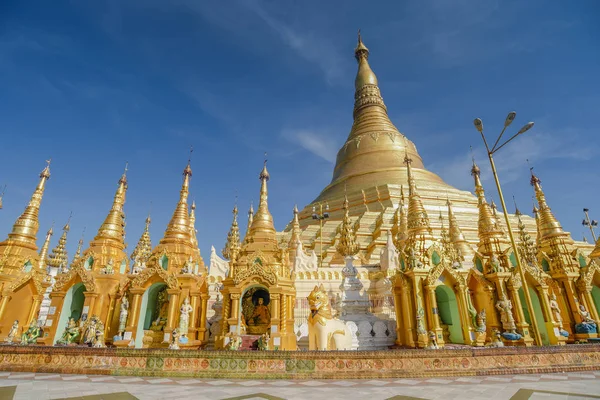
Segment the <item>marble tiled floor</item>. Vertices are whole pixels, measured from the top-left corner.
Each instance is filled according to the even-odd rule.
[[[272,400],[287,399],[334,400],[364,399],[368,400],[391,399],[399,400],[404,399],[510,399],[515,400],[538,399],[600,399],[600,371],[591,372],[531,375],[507,375],[480,377],[464,377],[404,379],[358,380],[323,380],[317,381],[297,380],[223,380],[126,377],[0,372],[0,399],[84,399],[88,400],[163,399],[268,399]]]

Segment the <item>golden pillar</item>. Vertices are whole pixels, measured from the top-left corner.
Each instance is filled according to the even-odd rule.
[[[129,309],[128,320],[126,324],[126,330],[134,332],[134,335],[137,329],[137,325],[139,320],[139,316],[141,312],[141,301],[144,290],[142,289],[131,289],[130,291],[132,298]]]
[[[591,317],[598,323],[600,323],[600,321],[599,310],[596,309],[594,301],[591,293],[592,289],[592,286],[585,286],[582,291],[583,297],[585,300],[587,304],[587,309],[590,313]]]
[[[439,312],[435,291],[436,287],[432,285],[426,286],[428,304],[429,302],[429,309],[427,313],[430,317],[430,323],[433,328],[432,329],[436,334],[438,346],[442,347],[445,343],[443,336],[443,330],[440,325]]]
[[[524,346],[530,346],[534,344],[534,341],[530,334],[529,325],[526,320],[524,315],[523,308],[518,291],[519,287],[517,287],[510,285],[508,289],[516,316],[516,324],[517,326],[523,334],[523,338],[522,338]],[[535,336],[540,337],[539,332],[534,332]],[[527,286],[522,286],[523,290],[527,290]],[[533,320],[535,316],[530,315],[530,318]],[[533,308],[531,308],[529,313],[533,313]],[[534,329],[539,329],[536,327],[531,327]],[[542,342],[538,343],[541,347]]]
[[[459,314],[461,321],[462,331],[465,344],[473,344],[473,340],[471,334],[473,333],[474,338],[474,329],[477,328],[473,326],[468,316],[468,302],[467,298],[468,294],[468,287],[465,285],[456,284],[454,288],[458,295],[457,299]]]
[[[238,334],[239,332],[239,319],[240,297],[240,293],[231,293],[230,298],[231,296],[231,315],[229,319],[229,326],[235,326],[235,330]]]
[[[0,300],[0,322],[3,318],[6,310],[7,305],[9,302],[11,298],[9,294],[4,294]]]
[[[411,305],[408,286],[402,287],[401,296],[401,301],[398,307],[402,309],[401,315],[402,314],[405,330],[405,340],[404,345],[411,347],[416,347],[417,345],[415,341],[415,333],[414,322],[412,317],[417,310],[412,308]]]
[[[283,336],[287,333],[288,313],[288,296],[285,294],[283,294],[282,299],[281,310],[282,308],[282,318],[280,324],[280,329]]]
[[[36,316],[36,314],[39,309],[41,302],[43,298],[43,295],[35,295],[33,296],[32,297],[32,302],[29,313],[26,323],[26,326],[29,326]]]
[[[402,345],[406,343],[404,338],[405,334],[402,328],[401,319],[403,316],[401,310],[402,310],[401,303],[401,294],[394,290],[393,294],[394,296],[394,307],[396,315],[396,335],[397,333],[396,345]]]
[[[198,333],[197,338],[203,342],[207,341],[206,334],[207,329],[206,326],[207,306],[209,298],[208,294],[203,293],[201,296],[201,300],[200,321],[200,325],[198,328]]]
[[[198,321],[197,319],[198,313],[199,293],[193,293],[195,294],[190,293],[190,304],[192,308],[191,314],[189,319],[190,323],[189,329],[190,333],[189,337],[195,337],[198,329]]]
[[[174,329],[177,322],[176,318],[178,315],[178,310],[180,305],[179,302],[179,293],[180,293],[179,289],[167,289],[167,293],[169,296],[169,308],[167,320],[167,324],[165,328],[165,332],[167,329],[170,333]]]

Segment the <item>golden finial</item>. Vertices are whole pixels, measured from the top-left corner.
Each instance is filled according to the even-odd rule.
[[[375,100],[372,104],[376,104],[382,106],[385,110],[385,106],[379,93],[377,77],[371,69],[368,62],[369,50],[364,44],[359,29],[357,46],[355,49],[355,57],[358,63],[358,71],[355,80],[355,88],[357,92],[366,87],[376,89],[376,91],[373,91],[368,95]],[[362,104],[357,101],[355,104],[355,113],[365,104]],[[358,99],[358,95],[354,97]]]
[[[349,207],[349,202],[347,197],[345,194],[344,204],[343,202],[344,216],[342,222],[340,226],[340,238],[338,243],[336,249],[343,257],[353,256],[359,252],[359,245],[356,240],[356,234],[352,223],[350,218]]]
[[[86,229],[84,226],[80,240],[79,239],[78,244],[75,255],[74,256],[72,262],[71,260],[71,265],[73,265],[80,259],[82,251],[82,249],[84,241],[85,229]]]
[[[459,251],[460,255],[464,259],[473,252],[472,249],[466,240],[460,228],[459,224],[453,211],[452,204],[448,197],[447,199],[448,218],[449,224],[449,236],[450,240]]]
[[[519,237],[518,250],[522,260],[523,260],[531,267],[535,267],[538,265],[537,258],[537,245],[526,230],[526,227],[522,220],[522,215],[519,211],[515,200],[515,206],[516,210],[515,215],[517,216],[518,220]]]
[[[149,259],[151,255],[152,251],[152,245],[150,236],[149,229],[151,222],[151,218],[149,213],[145,221],[145,227],[143,232],[130,257],[131,260],[140,265],[146,263]]]
[[[300,227],[298,216],[299,212],[297,206],[298,205],[295,205],[293,211],[293,216],[291,233],[290,240],[288,246],[291,250],[297,248],[297,244],[300,239],[301,232]]]
[[[518,208],[515,197],[514,195],[512,196],[515,207],[515,215],[517,216],[521,216],[522,214]]]
[[[118,187],[110,210],[103,223],[98,230],[97,234],[94,239],[95,244],[100,244],[99,241],[104,243],[100,245],[105,245],[107,243],[111,243],[121,250],[125,248],[125,233],[124,229],[125,225],[125,215],[123,209],[125,201],[127,188],[128,188],[126,173],[128,168],[128,163],[126,163],[124,172],[118,182]]]
[[[63,232],[55,248],[53,248],[51,254],[48,256],[47,263],[50,267],[59,268],[66,268],[68,261],[68,254],[66,249],[67,235],[70,229],[70,225],[69,225],[72,215],[72,211],[67,222],[63,228]]]
[[[43,271],[47,270],[46,269],[46,261],[51,237],[53,234],[53,229],[54,221],[52,225],[50,228],[47,232],[45,240],[39,254],[39,261],[38,268]]]
[[[405,157],[404,161],[407,167],[407,172],[409,187],[408,210],[407,218],[408,232],[409,239],[413,239],[418,236],[423,240],[432,239],[430,225],[428,217],[420,197],[416,189],[416,185],[412,173],[411,165],[412,161],[405,149]]]
[[[355,56],[357,60],[361,60],[359,59],[363,57],[366,59],[368,58],[369,52],[368,48],[365,46],[362,40],[361,34],[361,30],[359,28],[358,30],[358,35],[357,33],[358,39],[357,46],[355,49]]]
[[[159,244],[174,243],[179,243],[183,242],[187,245],[193,247],[193,240],[191,234],[190,216],[188,208],[189,183],[192,172],[190,162],[193,149],[190,149],[190,157],[183,172],[183,182],[181,187],[179,200],[169,223],[168,224],[163,237],[160,241]]]
[[[541,186],[541,181],[533,172],[533,167],[530,167],[531,177],[530,183],[534,188],[535,194],[539,207],[537,215],[539,223],[538,226],[539,230],[539,234],[540,241],[547,238],[556,239],[559,237],[563,237],[568,240],[571,241],[570,235],[564,231],[559,221],[556,219],[546,201],[544,193]]]
[[[235,204],[232,212],[233,216],[232,224],[229,231],[227,235],[227,240],[225,246],[222,251],[222,255],[227,259],[231,261],[234,261],[241,247],[240,240],[240,236],[238,222],[237,220],[238,212],[237,204]]]
[[[250,227],[250,234],[260,231],[265,232],[271,235],[275,235],[275,230],[272,216],[268,208],[268,188],[267,183],[270,178],[270,176],[267,170],[267,165],[266,152],[265,155],[264,165],[259,177],[261,184],[259,201],[259,205]]]
[[[50,177],[50,164],[51,160],[46,160],[47,164],[43,171],[40,174],[40,180],[28,204],[23,212],[16,221],[11,232],[8,236],[11,239],[23,243],[33,249],[37,249],[36,243],[37,237],[37,233],[39,229],[39,212],[46,182]]]

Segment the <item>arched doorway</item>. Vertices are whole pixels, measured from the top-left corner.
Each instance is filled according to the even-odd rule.
[[[70,318],[74,318],[77,322],[82,316],[85,299],[84,293],[85,289],[83,283],[79,282],[71,287],[67,292],[65,296],[60,317],[58,322],[53,341],[54,345],[61,336],[64,330],[67,325]]]
[[[540,302],[538,295],[534,289],[529,285],[529,291],[536,320],[537,324],[539,330],[543,345],[550,345],[548,333],[546,327],[546,322],[542,310]],[[531,319],[524,293],[522,286],[518,292],[526,322],[531,326]]]
[[[248,288],[243,292],[242,299],[240,303],[240,316],[239,327],[246,325],[246,333],[256,335],[264,334],[271,326],[270,293],[266,287],[259,285],[255,285]]]
[[[464,344],[464,340],[458,305],[454,291],[449,287],[443,284],[437,286],[435,292],[439,315],[442,324],[446,325],[450,334],[449,337],[451,343]]]
[[[135,348],[141,348],[143,343],[144,331],[149,329],[160,331],[163,329],[166,322],[168,307],[168,297],[166,293],[167,285],[161,282],[158,282],[153,284],[146,290],[142,296],[139,316],[135,338]],[[156,320],[156,324],[151,324]]]

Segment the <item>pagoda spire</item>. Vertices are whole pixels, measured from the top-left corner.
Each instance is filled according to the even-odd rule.
[[[126,192],[128,187],[126,175],[128,168],[127,163],[124,172],[118,182],[118,187],[114,197],[112,206],[108,214],[103,223],[100,227],[92,243],[97,242],[101,242],[108,243],[122,251],[125,247],[125,233],[124,229],[125,225],[125,216],[123,208],[125,202]]]
[[[518,219],[519,239],[518,248],[519,254],[521,259],[527,263],[531,268],[536,268],[538,264],[537,259],[537,247],[535,243],[530,234],[526,231],[526,227],[521,218],[522,214],[517,207],[515,213]]]
[[[57,245],[53,248],[51,253],[48,257],[48,261],[47,262],[49,266],[58,269],[58,270],[66,268],[68,264],[68,254],[66,249],[67,237],[70,227],[69,223],[71,216],[68,221],[63,228],[63,232],[60,237]]]
[[[539,207],[538,216],[539,220],[540,240],[544,240],[552,237],[559,236],[570,237],[570,235],[564,231],[559,221],[556,219],[546,201],[544,193],[541,186],[541,181],[533,172],[533,168],[530,168],[531,176],[530,183],[534,188],[535,194]]]
[[[428,216],[421,199],[417,191],[411,167],[412,160],[406,153],[404,161],[406,165],[409,188],[408,214],[407,216],[408,236],[411,242],[417,239],[421,241],[433,239]]]
[[[480,239],[482,235],[489,236],[504,236],[501,227],[500,227],[491,207],[487,202],[484,189],[480,177],[480,169],[473,158],[473,162],[471,170],[471,175],[473,176],[475,184],[475,190],[478,200],[479,216],[478,227]]]
[[[47,232],[45,240],[39,254],[39,260],[38,267],[40,271],[45,271],[46,269],[46,261],[47,259],[50,242],[50,240],[53,234],[53,227],[51,227]]]
[[[350,218],[349,205],[349,201],[346,195],[343,205],[344,212],[344,216],[342,222],[340,226],[340,238],[338,244],[336,245],[336,249],[341,255],[345,257],[352,256],[356,255],[359,251],[360,247],[356,240],[356,234],[354,230],[353,225]]]
[[[398,206],[394,214],[394,219],[392,228],[391,232],[393,240],[395,247],[399,250],[403,249],[408,235],[407,220],[407,216],[405,210],[405,198],[403,188],[401,184],[400,191],[400,198]]]
[[[384,103],[379,90],[377,77],[370,67],[368,62],[369,52],[368,48],[363,43],[361,34],[359,29],[358,34],[358,42],[355,51],[355,55],[358,65],[358,69],[355,81],[355,88],[356,92],[354,110],[354,117],[356,117],[362,109],[371,105],[375,105],[383,110],[387,114],[387,109]],[[359,97],[359,94],[364,95]]]
[[[160,240],[160,244],[163,244],[173,242],[182,242],[192,247],[192,241],[190,229],[190,218],[188,208],[189,185],[192,174],[192,171],[189,160],[183,172],[183,181],[180,193],[180,197],[178,203],[162,239]]]
[[[82,250],[84,242],[83,237],[84,237],[85,229],[84,227],[84,232],[82,232],[82,235],[79,241],[78,240],[78,245],[74,256],[71,262],[71,265],[75,265],[77,261],[81,258]]]
[[[16,221],[13,226],[12,232],[8,234],[8,240],[20,242],[20,244],[25,246],[33,250],[37,250],[36,242],[37,238],[37,233],[39,229],[39,211],[46,183],[50,176],[50,166],[51,160],[48,160],[45,168],[40,174],[40,179],[36,188],[31,198],[24,211]]]
[[[273,222],[273,218],[268,207],[268,190],[267,183],[270,178],[267,168],[267,160],[265,159],[263,168],[259,176],[261,183],[260,195],[259,200],[259,205],[256,213],[253,218],[249,231],[249,235],[254,235],[259,232],[263,233],[269,236],[274,240],[276,240],[276,233]]]
[[[146,263],[150,257],[152,252],[152,245],[150,236],[149,229],[151,222],[151,218],[149,214],[145,221],[145,227],[143,232],[139,240],[130,257],[133,262],[141,265]]]
[[[232,211],[233,216],[232,223],[229,231],[227,235],[227,241],[222,251],[222,255],[228,260],[234,260],[236,257],[241,247],[240,240],[240,235],[238,223],[237,219],[238,215],[238,209],[236,204]]]
[[[453,210],[451,201],[447,199],[448,216],[449,224],[449,239],[454,245],[460,253],[463,260],[473,253],[472,249],[466,240],[460,228]]]
[[[297,206],[298,205],[295,205],[293,211],[293,216],[291,233],[289,242],[288,246],[291,250],[297,248],[298,243],[300,240],[301,231],[299,221],[298,215],[299,213]]]

